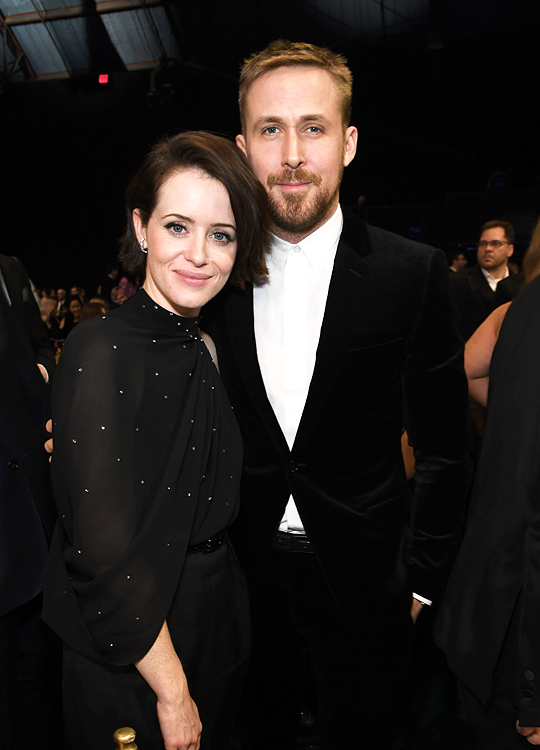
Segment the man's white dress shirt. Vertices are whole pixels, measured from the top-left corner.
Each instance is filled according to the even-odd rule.
[[[481,270],[489,285],[492,291],[495,292],[497,288],[497,284],[505,278],[507,278],[510,274],[508,266],[506,266],[506,270],[505,274],[502,278],[498,279],[496,278],[481,266]]]
[[[333,216],[321,227],[296,245],[274,236],[268,256],[269,282],[254,288],[254,319],[257,354],[267,395],[290,448],[292,448],[305,404],[314,368],[317,348],[335,256],[343,224],[342,209],[338,206]],[[282,531],[305,533],[294,501],[291,495],[280,527]]]

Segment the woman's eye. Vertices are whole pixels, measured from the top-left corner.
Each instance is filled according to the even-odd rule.
[[[225,244],[231,242],[233,238],[227,233],[223,231],[217,230],[213,232],[213,235],[214,239],[218,242],[222,244]]]
[[[166,225],[166,229],[170,229],[174,234],[181,234],[185,232],[185,226],[177,222],[171,222]]]

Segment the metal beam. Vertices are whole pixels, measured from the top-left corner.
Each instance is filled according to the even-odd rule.
[[[36,80],[36,76],[30,63],[16,39],[6,23],[4,18],[0,13],[0,30],[3,40],[4,55],[3,64],[3,72],[0,72],[0,77],[5,83],[9,83],[18,69],[23,73],[25,80]],[[7,50],[9,46],[14,59],[8,67],[7,59]]]
[[[4,23],[8,26],[12,26],[65,19],[103,14],[143,8],[151,6],[161,5],[161,0],[97,0],[95,4],[95,9],[89,10],[83,5],[62,6],[57,8],[39,10],[17,14],[11,14],[5,17]]]

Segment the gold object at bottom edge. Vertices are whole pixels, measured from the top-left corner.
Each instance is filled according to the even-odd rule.
[[[135,743],[136,731],[129,727],[118,728],[114,733],[113,738],[116,744],[115,746],[116,750],[138,750],[138,747]]]

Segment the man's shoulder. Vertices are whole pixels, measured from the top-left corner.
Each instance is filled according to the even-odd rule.
[[[423,258],[427,259],[443,252],[430,246],[366,223],[357,216],[354,212],[343,209],[344,223],[341,239],[354,249],[366,243],[361,249],[362,255],[381,255],[385,256],[394,255],[398,257]]]
[[[470,267],[463,269],[456,273],[450,275],[451,282],[455,285],[460,286],[468,286],[471,280],[478,279],[484,277],[478,264]]]
[[[366,225],[368,235],[374,252],[396,252],[412,256],[429,258],[436,254],[443,252],[429,245],[418,242],[381,228],[375,227],[371,225]]]
[[[25,269],[19,261],[12,257],[0,254],[0,269],[5,277],[7,274],[12,281],[20,283],[26,283],[27,278]]]

